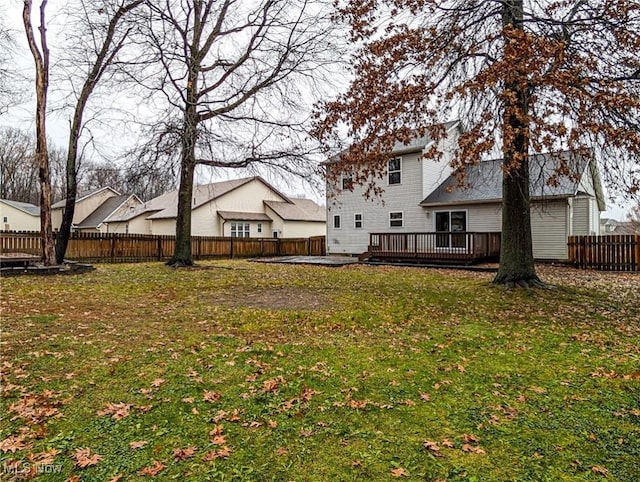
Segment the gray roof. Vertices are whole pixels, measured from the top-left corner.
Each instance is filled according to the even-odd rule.
[[[104,187],[91,190],[85,191],[77,194],[76,199],[76,203],[77,203],[95,194],[104,190],[110,190],[116,194],[116,195],[120,195],[120,193],[114,189],[108,186]],[[66,204],[66,199],[63,199],[51,205],[52,209],[63,208]]]
[[[252,221],[273,221],[270,217],[263,213],[249,212],[221,211],[217,211],[217,213],[222,219],[227,220]]]
[[[98,207],[76,226],[78,228],[96,228],[101,224],[125,202],[133,195],[125,194],[123,195],[114,196],[109,198]]]
[[[290,202],[264,201],[264,204],[273,210],[282,220],[292,221],[326,222],[326,212],[324,207],[317,205],[314,201],[307,199],[291,198]]]
[[[549,154],[541,154],[530,156],[530,194],[532,198],[562,198],[577,195],[580,181],[590,161],[588,157],[566,151],[561,153]],[[499,202],[502,198],[502,159],[483,162],[467,167],[465,181],[465,187],[458,187],[458,183],[454,175],[448,178],[419,204],[423,206],[491,202]],[[571,176],[557,176],[557,183],[550,185],[547,181],[554,173],[557,158],[565,159],[571,171]]]
[[[30,215],[35,216],[40,216],[40,207],[29,203],[27,203],[2,199],[1,201],[8,205],[13,207]]]

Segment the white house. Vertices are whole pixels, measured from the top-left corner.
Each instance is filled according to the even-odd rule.
[[[112,218],[120,218],[142,204],[142,202],[136,195],[122,194],[110,187],[105,187],[78,194],[76,200],[72,227],[74,231],[110,233],[108,220]],[[64,212],[66,200],[61,200],[52,205],[52,223],[54,230],[59,230]]]
[[[422,154],[434,144],[428,137],[417,138],[407,145],[396,145],[381,184],[384,192],[381,198],[370,200],[364,199],[362,186],[354,186],[352,190],[338,189],[333,185],[327,185],[327,250],[329,254],[359,254],[368,251],[369,233],[497,232],[501,231],[501,185],[502,177],[501,160],[486,161],[468,168],[465,182],[469,187],[459,188],[449,166],[452,148],[459,134],[458,123],[448,123],[447,136],[437,147],[443,154],[443,159],[438,162],[423,159]],[[531,187],[532,205],[531,212],[534,258],[563,260],[568,258],[567,237],[571,235],[598,234],[600,227],[600,212],[605,209],[600,178],[593,158],[565,153],[553,154],[562,157],[577,175],[569,177],[561,177],[552,185],[546,181],[552,176],[554,160],[551,155],[531,155]]]
[[[0,217],[2,221],[1,229],[5,231],[40,231],[40,208],[32,204],[2,199],[0,199]]]
[[[194,187],[192,206],[192,236],[272,237],[304,237],[324,235],[326,231],[326,216],[324,208],[307,199],[290,198],[272,186],[259,176],[223,181]],[[109,232],[120,232],[174,235],[177,212],[178,191],[176,190],[152,199],[133,210],[119,217],[112,217],[109,221]]]

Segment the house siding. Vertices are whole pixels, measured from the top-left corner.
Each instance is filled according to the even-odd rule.
[[[573,199],[571,205],[572,209],[571,224],[572,228],[569,234],[575,236],[590,235],[590,218],[591,220],[590,211],[590,198],[586,196],[578,196]]]
[[[542,203],[537,203],[532,207],[531,214],[531,222],[533,242],[533,254],[535,259],[560,260],[566,260],[568,257],[567,243],[568,239],[568,223],[567,218],[569,210],[566,199],[565,200],[549,201]]]
[[[327,250],[329,254],[355,254],[367,251],[369,232],[407,232],[426,231],[431,220],[427,218],[424,209],[418,205],[422,199],[422,163],[419,159],[422,154],[418,152],[399,156],[402,160],[401,185],[387,185],[387,175],[378,183],[384,190],[384,205],[381,197],[370,200],[364,198],[364,188],[356,185],[352,191],[343,191],[332,199],[330,194],[327,205]],[[404,227],[390,228],[389,223],[389,212],[403,212]],[[355,213],[363,214],[363,228],[355,228],[354,218]],[[334,215],[341,215],[341,229],[334,229],[333,220]],[[331,187],[327,185],[327,192],[331,193]]]
[[[11,230],[14,231],[40,231],[40,217],[31,215],[2,202],[0,202],[0,222],[1,220],[0,229],[7,231]],[[4,222],[4,217],[8,218],[6,222]]]

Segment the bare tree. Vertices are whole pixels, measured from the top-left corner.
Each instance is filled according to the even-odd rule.
[[[640,234],[640,202],[630,208],[627,214],[627,221],[629,222],[632,229],[635,233]]]
[[[444,138],[443,121],[459,118],[465,126],[451,164],[462,180],[466,165],[478,163],[486,154],[500,151],[504,159],[501,261],[495,283],[540,284],[533,264],[528,167],[530,154],[568,149],[580,155],[595,151],[611,193],[623,191],[628,197],[640,194],[640,57],[640,2],[632,1],[603,2],[586,0],[558,1],[491,0],[485,1],[437,0],[384,0],[377,2],[346,0],[340,4],[338,16],[351,26],[351,40],[358,48],[354,61],[355,79],[347,92],[325,106],[317,125],[317,135],[328,144],[342,132],[347,132],[352,145],[342,154],[340,165],[363,175],[353,181],[366,184],[385,170],[387,156],[395,142],[405,142],[417,132],[422,135],[428,131],[436,140]],[[558,176],[577,174],[557,155],[555,174],[545,182],[555,183]],[[425,154],[425,163],[440,158],[435,149]]]
[[[39,26],[39,37],[35,38],[31,17],[31,10],[32,4],[31,0],[24,0],[23,17],[23,22],[30,50],[34,59],[36,74],[35,88],[36,92],[36,147],[35,156],[38,162],[40,190],[41,246],[42,263],[46,266],[53,264],[55,258],[53,234],[51,219],[51,185],[46,130],[46,120],[47,98],[49,83],[49,51],[47,43],[45,15],[47,0],[42,0],[40,5]]]
[[[0,198],[29,203],[38,205],[40,201],[40,192],[38,178],[38,166],[35,154],[35,145],[34,136],[26,131],[13,127],[0,128]],[[49,140],[48,143],[51,180],[51,200],[58,200],[63,198],[64,168],[66,154]]]
[[[34,141],[33,136],[17,128],[10,127],[0,130],[0,198],[35,204],[39,203],[38,171],[34,153]]]
[[[0,7],[0,116],[6,113],[7,109],[13,105],[17,104],[21,97],[22,92],[18,84],[18,79],[15,70],[11,68],[14,60],[15,39],[12,31],[3,23],[3,11]]]
[[[330,27],[324,3],[318,0],[263,0],[252,2],[233,0],[164,0],[160,2],[149,1],[145,28],[140,32],[141,50],[148,56],[152,51],[154,63],[136,76],[138,82],[150,90],[150,101],[165,108],[158,122],[154,122],[148,131],[154,140],[143,151],[151,162],[157,157],[173,156],[180,168],[180,177],[175,251],[169,265],[192,265],[191,242],[191,211],[194,171],[197,164],[220,168],[249,168],[260,164],[307,177],[313,173],[314,166],[308,162],[313,149],[306,135],[305,125],[318,78],[323,75],[322,68],[336,53],[330,42]]]
[[[125,45],[131,28],[126,22],[127,15],[142,4],[144,0],[115,0],[109,1],[79,0],[68,13],[76,27],[75,33],[72,37],[74,46],[71,50],[73,54],[74,78],[80,79],[71,120],[66,163],[66,202],[61,226],[56,241],[56,259],[59,264],[63,262],[71,232],[78,188],[78,179],[80,152],[80,141],[85,125],[84,114],[90,99],[96,88],[118,58],[118,54]]]

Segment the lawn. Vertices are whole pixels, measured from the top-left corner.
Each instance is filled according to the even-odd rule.
[[[411,268],[352,266],[341,268],[271,265],[237,261],[203,262],[198,268],[173,270],[161,264],[99,265],[96,271],[84,275],[2,278],[2,399],[0,409],[0,479],[75,481],[175,480],[182,481],[346,481],[363,480],[486,481],[638,481],[640,475],[640,275],[604,273],[541,266],[539,271],[543,279],[556,285],[556,290],[508,291],[490,284],[491,274]]]

